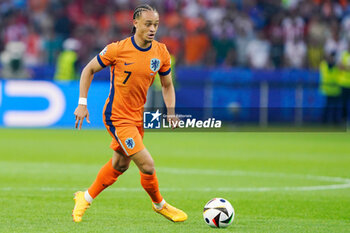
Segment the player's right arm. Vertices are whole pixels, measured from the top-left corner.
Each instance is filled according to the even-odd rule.
[[[92,81],[94,73],[95,73],[103,69],[103,68],[98,61],[97,57],[94,57],[84,68],[81,74],[80,83],[80,91],[79,98],[87,98],[88,94],[88,91]],[[86,118],[87,122],[90,123],[89,117],[89,113],[87,107],[87,105],[83,104],[78,104],[77,108],[76,108],[74,113],[75,117],[75,129],[76,127],[77,129],[79,125],[79,130],[81,129],[84,118]]]
[[[100,54],[93,58],[86,66],[83,70],[81,75],[80,84],[80,93],[79,98],[87,98],[89,88],[91,84],[93,77],[94,73],[95,73],[106,67],[110,65],[115,64],[117,55],[118,47],[118,42],[112,43],[108,45],[102,50]],[[90,123],[89,118],[89,113],[86,105],[79,104],[74,113],[76,118],[75,127],[81,129],[84,118],[86,118],[88,123]]]

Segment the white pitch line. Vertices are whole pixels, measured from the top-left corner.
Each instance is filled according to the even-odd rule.
[[[265,177],[278,178],[301,179],[305,179],[321,181],[327,182],[344,183],[350,183],[350,178],[335,177],[329,176],[322,176],[303,174],[294,174],[271,172],[261,172],[238,170],[220,170],[210,169],[202,168],[204,169],[182,168],[160,167],[156,167],[156,171],[159,172],[172,174],[195,175],[206,175],[229,176],[242,176]],[[27,166],[34,169],[31,170],[36,173],[39,173],[42,168],[50,169],[52,165],[58,166],[56,163],[40,162],[26,162],[21,164],[29,165]],[[71,169],[80,170],[82,166],[95,170],[100,167],[100,165],[94,164],[83,164],[85,165],[77,164],[59,164],[66,169]],[[13,162],[0,162],[2,164],[6,167],[7,166],[5,163],[13,164]],[[38,167],[41,169],[35,169],[32,167]],[[25,172],[31,172],[30,169]],[[59,171],[64,173],[62,170]]]
[[[191,169],[181,168],[183,169],[173,168],[161,167],[155,170],[160,171],[163,173],[177,174],[196,175],[207,175],[230,176],[240,176],[269,177],[290,178],[315,180],[319,181],[345,183],[350,183],[350,178],[323,176],[295,174],[278,173],[272,172],[255,172],[251,171],[233,170],[232,171],[226,170],[222,170],[200,169]]]
[[[350,183],[346,184],[341,184],[318,186],[291,187],[245,187],[247,188],[239,187],[229,187],[207,188],[160,188],[161,191],[168,192],[187,192],[185,191],[192,192],[261,192],[284,191],[317,191],[324,190],[345,189],[350,188]],[[35,191],[50,192],[65,191],[69,191],[73,192],[79,190],[85,190],[81,188],[61,187],[4,187],[0,189],[0,191]],[[115,188],[111,187],[105,191],[112,192],[144,192],[143,188]]]
[[[278,177],[291,178],[306,179],[329,182],[338,182],[344,184],[334,184],[326,185],[308,186],[286,187],[221,187],[213,188],[209,187],[203,188],[159,188],[163,191],[168,192],[182,192],[186,191],[199,192],[212,192],[216,191],[227,192],[259,192],[282,191],[315,191],[324,190],[345,189],[350,188],[350,179],[346,178],[321,176],[307,175],[292,174],[274,173],[258,172],[236,171],[209,170],[191,169],[187,169],[165,168],[163,167],[156,170],[163,173],[195,175],[211,175],[234,176],[253,176]],[[79,190],[79,188],[61,187],[4,187],[0,189],[2,191],[42,191],[46,192],[55,191],[74,191]],[[115,188],[111,187],[107,191],[128,192],[143,192],[142,187],[136,188]]]
[[[199,192],[212,192],[216,191],[227,192],[259,192],[282,191],[313,191],[326,190],[345,189],[350,188],[350,179],[348,178],[310,175],[292,174],[279,173],[257,172],[252,172],[235,170],[231,171],[227,170],[189,169],[182,168],[182,169],[175,168],[157,167],[158,172],[174,174],[197,175],[206,175],[229,176],[242,176],[265,177],[279,177],[293,179],[306,179],[327,182],[342,183],[340,184],[317,185],[313,186],[281,187],[219,187],[215,188],[209,187],[195,188],[191,187],[187,188],[160,188],[161,191],[170,192],[182,192],[186,191]],[[59,191],[72,191],[81,190],[81,188],[65,187],[1,187],[0,191],[42,191],[46,192]],[[111,187],[107,189],[107,191],[130,192],[143,192],[142,187],[131,188],[115,187]]]

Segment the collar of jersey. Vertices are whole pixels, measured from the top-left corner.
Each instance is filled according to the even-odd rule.
[[[150,50],[152,46],[152,42],[151,45],[147,48],[142,48],[137,45],[135,41],[134,36],[132,36],[131,39],[132,43],[136,49],[137,49],[143,52]]]

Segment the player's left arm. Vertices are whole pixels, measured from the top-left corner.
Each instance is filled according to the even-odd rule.
[[[165,75],[164,76],[160,75],[160,79],[162,88],[162,92],[164,101],[167,108],[167,119],[171,125],[173,129],[177,127],[179,119],[176,117],[175,112],[175,102],[176,102],[174,86],[172,80],[171,71],[169,74]]]

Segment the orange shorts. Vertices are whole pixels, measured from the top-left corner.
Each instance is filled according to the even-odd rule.
[[[142,124],[141,126],[137,126],[132,124],[117,124],[114,122],[105,123],[105,125],[107,129],[107,130],[112,137],[112,141],[110,145],[111,148],[115,151],[120,151],[124,153],[125,155],[130,156],[144,149],[145,147],[143,143],[144,130]]]

